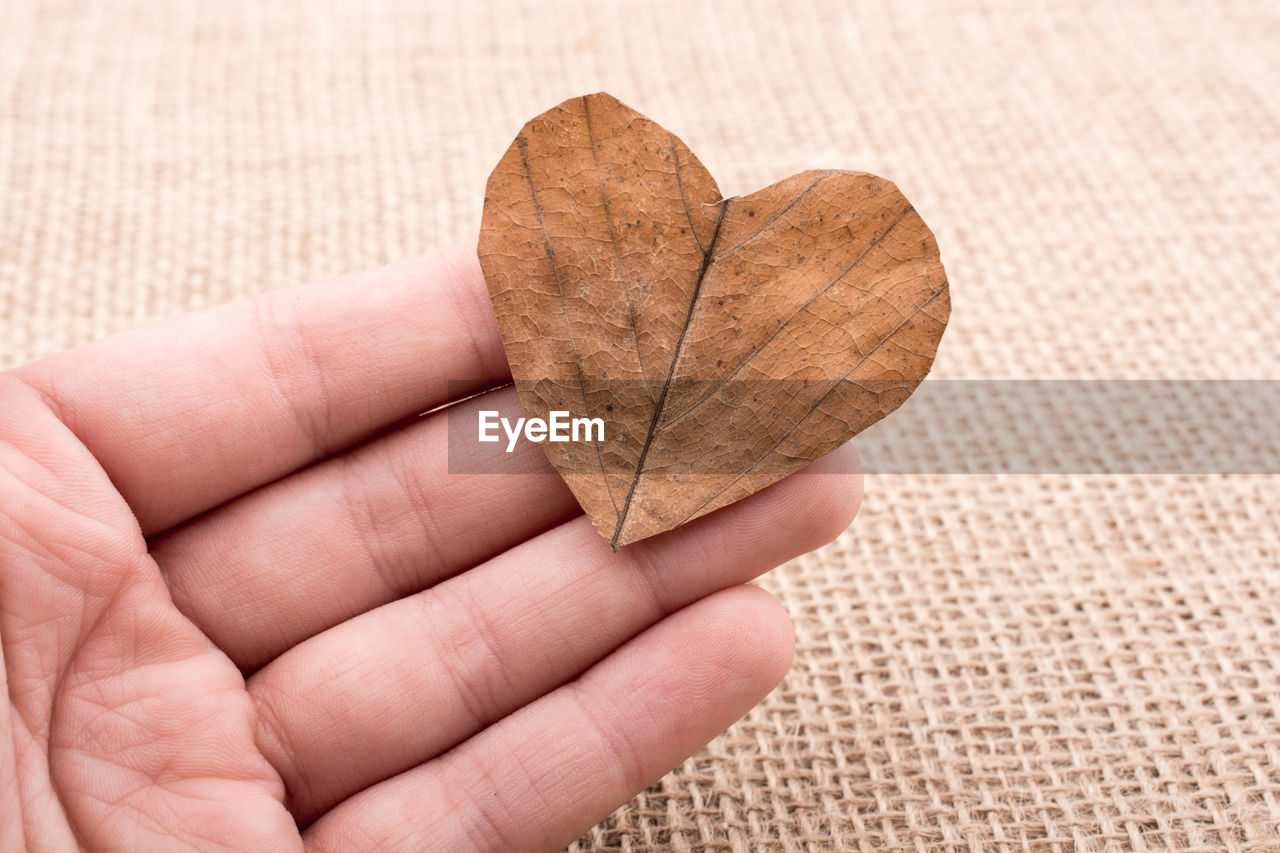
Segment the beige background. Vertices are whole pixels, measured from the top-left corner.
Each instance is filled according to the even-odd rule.
[[[524,120],[567,97],[604,88],[681,134],[730,194],[748,192],[805,167],[863,168],[895,179],[936,232],[953,287],[954,314],[933,375],[951,378],[1280,378],[1280,12],[1274,4],[945,2],[534,2],[501,4],[404,2],[0,2],[0,366],[11,366],[145,320],[475,239],[485,177]],[[784,686],[731,731],[581,840],[578,850],[1280,850],[1280,477],[875,476],[859,519],[839,541],[766,577],[796,618],[799,657]]]

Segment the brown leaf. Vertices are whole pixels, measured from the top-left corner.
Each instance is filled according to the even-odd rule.
[[[669,529],[749,495],[837,447],[899,406],[928,372],[951,308],[935,237],[893,183],[871,174],[836,170],[803,172],[748,196],[723,199],[710,174],[677,137],[605,93],[568,100],[525,124],[487,182],[479,254],[520,400],[531,418],[557,410],[605,420],[604,441],[542,444],[596,528],[615,548]]]

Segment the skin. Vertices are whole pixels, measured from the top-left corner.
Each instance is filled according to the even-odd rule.
[[[0,850],[553,850],[569,843],[741,717],[782,679],[792,659],[792,626],[778,601],[746,581],[837,536],[851,522],[862,493],[856,457],[848,447],[734,506],[614,554],[594,531],[535,444],[503,455],[501,476],[447,472],[444,414],[418,416],[469,390],[448,385],[449,377],[474,377],[473,390],[503,384],[508,371],[473,249],[464,248],[360,275],[287,290],[127,332],[0,375],[0,630],[7,702],[0,711]]]

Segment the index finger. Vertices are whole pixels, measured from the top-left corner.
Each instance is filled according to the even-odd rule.
[[[59,417],[92,452],[135,513],[145,533],[151,535],[345,447],[389,425],[450,401],[451,380],[471,380],[476,391],[510,376],[474,247],[459,247],[435,255],[321,283],[290,288],[119,334],[16,369],[15,376],[36,388]]]

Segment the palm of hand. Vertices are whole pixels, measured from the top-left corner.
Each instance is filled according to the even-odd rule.
[[[860,485],[849,452],[836,453],[812,467],[838,476],[796,477],[677,531],[611,554],[535,447],[511,455],[501,476],[447,474],[443,416],[411,417],[443,402],[449,376],[476,376],[481,385],[502,382],[506,368],[472,253],[455,254],[269,296],[129,333],[0,376],[0,635],[9,701],[0,718],[0,849],[246,850],[553,849],[571,840],[724,729],[775,685],[790,661],[790,625],[775,600],[741,583],[839,533],[856,509]]]

